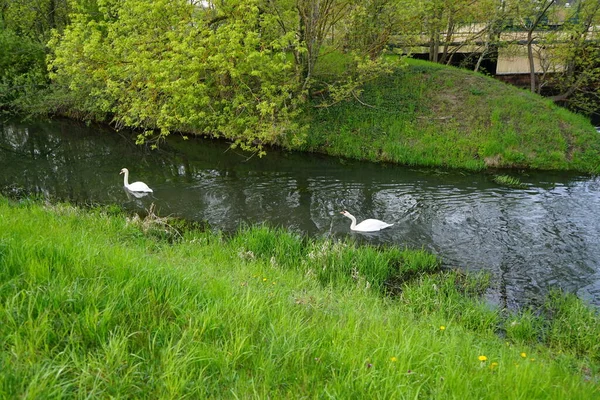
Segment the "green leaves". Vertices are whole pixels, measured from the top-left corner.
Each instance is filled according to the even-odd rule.
[[[216,11],[193,6],[183,0],[162,0],[151,2],[136,0],[126,0],[117,4],[106,4],[99,9],[104,13],[97,23],[82,14],[73,16],[73,23],[62,36],[49,42],[54,54],[50,61],[53,82],[69,87],[78,105],[93,114],[112,115],[116,126],[131,126],[146,129],[150,136],[166,136],[170,131],[178,130],[226,138],[246,148],[261,151],[264,143],[275,143],[294,126],[291,121],[298,111],[294,96],[297,86],[293,73],[293,66],[283,49],[294,39],[292,34],[283,35],[265,34],[275,31],[272,20],[261,17],[255,1],[227,1]],[[115,14],[119,17],[112,20],[110,14]]]
[[[44,71],[44,53],[43,46],[35,41],[25,37],[21,37],[10,31],[0,29],[0,110],[8,110],[12,112],[14,108],[18,108],[28,101],[28,97],[34,92],[46,84],[46,77]]]
[[[48,44],[52,52],[49,62],[50,77],[56,90],[69,95],[64,107],[88,118],[112,120],[116,127],[135,127],[143,131],[137,141],[157,140],[174,130],[228,139],[234,145],[263,154],[265,145],[296,145],[302,142],[307,128],[296,122],[308,103],[310,93],[316,88],[326,97],[324,105],[358,96],[363,83],[389,70],[379,57],[394,24],[383,17],[397,8],[397,1],[383,0],[374,18],[377,22],[361,42],[354,40],[363,24],[360,12],[349,12],[355,7],[360,8],[356,0],[331,0],[315,6],[311,1],[267,0],[228,0],[206,4],[181,0],[159,0],[151,2],[140,0],[98,0],[89,2],[76,1],[70,24],[61,35],[56,34]],[[321,52],[325,47],[350,61],[338,76],[320,73],[316,67],[321,61]]]

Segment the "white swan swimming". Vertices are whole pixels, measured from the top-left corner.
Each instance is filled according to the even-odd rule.
[[[125,188],[132,192],[139,192],[152,193],[153,191],[152,189],[148,187],[148,185],[143,182],[140,181],[131,183],[130,185],[128,182],[129,172],[127,168],[123,168],[122,170],[121,168],[120,174],[124,174],[124,184]]]
[[[386,223],[386,222],[375,219],[367,219],[357,224],[356,218],[351,214],[347,211],[343,210],[345,211],[339,212],[343,215],[351,219],[352,222],[350,228],[351,230],[361,232],[373,232],[381,230],[388,227],[393,226],[393,224]]]

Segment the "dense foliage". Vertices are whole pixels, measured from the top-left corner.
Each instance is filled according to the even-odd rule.
[[[61,31],[68,24],[69,0],[0,0],[0,113],[18,113],[39,106],[38,99],[41,93],[49,84],[45,59],[47,53],[45,45],[50,37],[52,30]],[[45,105],[43,112],[48,111]]]
[[[315,83],[314,70],[324,38],[324,30],[332,25],[326,16],[341,18],[346,15],[349,2],[333,2],[318,15],[305,15],[299,24],[294,13],[301,12],[282,2],[275,4],[270,2],[230,0],[213,4],[183,1],[98,0],[98,13],[92,14],[82,11],[71,14],[72,22],[61,35],[57,35],[49,42],[51,78],[57,91],[67,94],[64,111],[76,111],[92,118],[111,118],[116,125],[143,128],[145,132],[140,139],[157,133],[161,136],[175,130],[226,138],[243,147],[261,150],[264,143],[295,144],[302,140],[304,130],[294,122]],[[375,62],[350,49],[346,66],[349,72],[335,87],[346,88],[341,92],[347,95],[367,77],[384,70]],[[309,25],[314,31],[307,32]]]
[[[35,95],[38,91],[46,85],[47,81],[44,58],[45,56],[43,45],[31,39],[19,36],[14,32],[7,30],[0,30],[0,112],[3,110],[12,110]]]
[[[532,92],[552,86],[554,99],[591,113],[599,106],[600,64],[595,27],[600,23],[600,3],[593,0],[524,2],[509,0],[438,0],[427,2],[408,0],[246,0],[173,0],[0,0],[0,110],[55,112],[89,120],[111,121],[115,126],[140,129],[140,142],[159,138],[174,130],[225,138],[234,144],[263,153],[265,143],[296,147],[306,138],[308,127],[299,116],[310,106],[327,107],[348,99],[360,100],[364,84],[393,70],[383,56],[391,43],[405,52],[417,46],[428,47],[430,60],[448,64],[462,47],[472,48],[473,68],[478,71],[486,59],[494,59],[501,47],[511,47],[512,41],[501,33],[516,30],[525,35],[530,64]]]
[[[256,2],[228,1],[220,12],[199,8],[184,1],[163,0],[149,3],[135,0],[100,2],[100,14],[94,17],[83,13],[74,14],[72,23],[61,38],[57,36],[49,43],[54,52],[50,63],[52,79],[57,86],[70,93],[70,103],[65,107],[98,116],[110,115],[118,126],[133,126],[151,130],[158,127],[163,135],[173,129],[222,136],[240,143],[254,141],[273,142],[280,136],[299,132],[292,122],[296,108],[294,95],[295,89],[291,64],[287,59],[285,46],[295,39],[290,35],[273,34],[273,22],[268,18],[261,18]]]

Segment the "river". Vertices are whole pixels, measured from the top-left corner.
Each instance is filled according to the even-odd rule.
[[[175,134],[157,150],[135,145],[130,132],[117,132],[102,126],[88,125],[68,120],[5,122],[0,124],[0,191],[12,195],[38,194],[81,204],[117,204],[129,210],[142,212],[154,204],[159,213],[207,223],[214,229],[234,231],[242,224],[267,223],[312,236],[339,238],[351,236],[360,242],[395,245],[418,249],[423,248],[439,256],[445,266],[471,271],[490,271],[493,286],[487,298],[498,306],[511,308],[539,303],[550,287],[558,286],[597,306],[600,301],[600,180],[595,177],[553,172],[497,172],[518,176],[525,187],[516,189],[494,183],[492,174],[367,163],[317,155],[292,153],[272,150],[263,158],[229,148],[226,142],[199,139],[185,140]],[[350,232],[350,220],[338,213],[345,208],[359,219],[377,218],[396,225],[381,232],[365,234]],[[130,170],[130,181],[143,180],[155,191],[150,195],[138,199],[125,192],[119,171],[125,166]]]

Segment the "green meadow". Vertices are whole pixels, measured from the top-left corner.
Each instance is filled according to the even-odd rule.
[[[598,314],[572,295],[552,291],[543,307],[512,312],[496,309],[481,298],[490,280],[484,275],[470,275],[440,269],[440,261],[424,251],[359,245],[348,240],[315,239],[267,226],[244,227],[232,235],[186,226],[179,222],[151,215],[143,220],[112,208],[81,209],[70,205],[0,198],[0,398],[44,399],[65,398],[219,398],[552,399],[600,399],[600,323]]]
[[[311,125],[306,141],[299,149],[344,157],[380,162],[389,162],[410,165],[445,167],[479,170],[490,168],[508,168],[554,170],[570,170],[593,173],[600,173],[600,137],[588,119],[558,106],[550,100],[479,73],[420,60],[406,59],[407,65],[368,83],[356,98],[327,107],[313,107],[308,113],[307,122]],[[344,65],[338,60],[331,60],[327,65]]]

